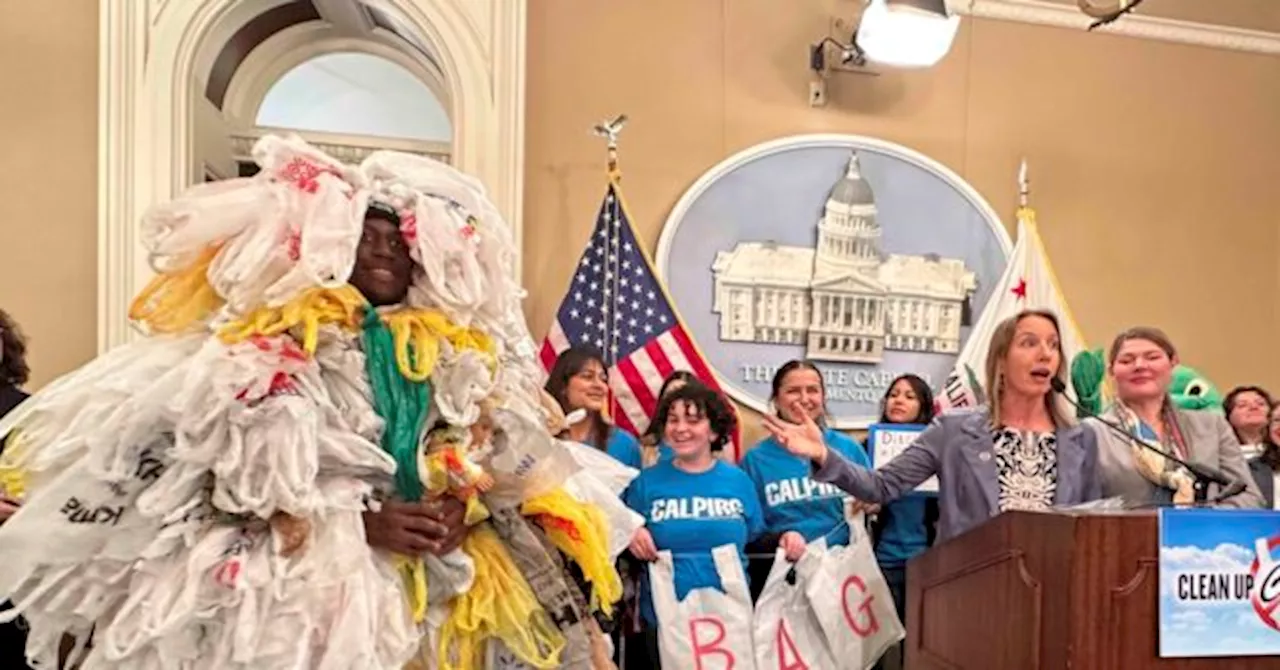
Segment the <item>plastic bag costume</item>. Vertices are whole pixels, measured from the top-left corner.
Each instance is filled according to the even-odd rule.
[[[481,668],[500,656],[532,668],[609,667],[593,610],[607,611],[622,589],[611,564],[638,523],[616,497],[635,473],[581,446],[556,440],[548,428],[564,418],[540,390],[541,370],[520,309],[521,290],[512,277],[515,249],[508,229],[476,181],[437,161],[380,151],[355,168],[335,161],[295,138],[267,137],[253,151],[262,171],[253,178],[201,185],[146,214],[143,233],[157,277],[137,298],[130,316],[148,333],[58,380],[0,421],[0,435],[13,431],[0,472],[26,495],[22,510],[0,529],[0,597],[14,604],[0,619],[23,615],[29,623],[28,657],[53,668],[65,632],[85,654],[84,669],[325,669]],[[470,531],[461,549],[443,557],[397,557],[368,547],[361,515],[391,495],[415,501],[429,495],[455,495],[467,503]],[[408,297],[402,305],[375,309],[348,283],[370,203],[393,210],[416,266]],[[591,587],[584,595],[565,569],[575,563]]]

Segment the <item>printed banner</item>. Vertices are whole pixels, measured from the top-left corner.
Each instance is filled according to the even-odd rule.
[[[1280,524],[1280,512],[1256,510],[1162,509],[1159,516],[1160,539],[1159,572],[1161,586],[1159,608],[1159,645],[1161,658],[1280,655]]]
[[[878,470],[895,458],[913,443],[926,426],[917,424],[874,424],[868,427],[867,443],[870,447],[869,454],[874,469]],[[918,493],[936,494],[938,490],[938,481],[936,476],[928,479],[914,490]]]

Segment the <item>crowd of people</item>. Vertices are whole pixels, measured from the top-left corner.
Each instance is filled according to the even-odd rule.
[[[1263,389],[1243,386],[1228,394],[1221,412],[1178,408],[1167,392],[1179,357],[1170,339],[1157,328],[1137,327],[1115,336],[1106,357],[1116,396],[1100,417],[1077,420],[1077,411],[1053,388],[1066,386],[1069,365],[1061,345],[1058,318],[1049,311],[1029,310],[1001,323],[992,337],[986,367],[990,388],[985,406],[937,414],[930,387],[918,375],[904,374],[893,380],[882,398],[880,424],[927,424],[913,445],[893,460],[872,469],[866,446],[827,425],[824,378],[812,361],[793,360],[780,367],[772,382],[772,414],[763,418],[769,437],[748,449],[738,468],[714,457],[733,430],[734,415],[725,400],[683,371],[666,380],[648,433],[638,441],[606,422],[607,370],[603,357],[587,349],[567,349],[553,370],[548,389],[570,389],[557,395],[567,411],[586,410],[588,417],[574,438],[587,440],[642,471],[625,493],[626,504],[646,519],[622,564],[637,585],[640,614],[627,629],[629,667],[655,667],[657,625],[642,566],[663,550],[674,552],[678,597],[700,587],[718,586],[710,550],[725,543],[737,545],[757,596],[778,547],[793,562],[819,537],[836,546],[850,541],[849,520],[861,511],[870,522],[877,559],[893,594],[898,615],[905,621],[906,563],[936,542],[956,536],[1003,512],[1078,505],[1115,497],[1126,508],[1195,502],[1191,473],[1125,438],[1105,423],[1114,423],[1151,446],[1182,459],[1209,465],[1244,485],[1242,491],[1224,498],[1221,486],[1210,483],[1204,494],[1215,506],[1243,508],[1273,507],[1275,465],[1280,456],[1280,412]],[[677,511],[694,497],[726,500],[724,518],[684,518]],[[921,483],[935,475],[939,480],[937,495],[917,492]]]
[[[667,378],[647,432],[635,437],[609,421],[609,368],[598,351],[574,347],[561,352],[541,391],[552,405],[547,428],[558,439],[592,448],[638,473],[615,497],[641,520],[616,563],[616,575],[601,573],[599,555],[564,540],[591,524],[558,536],[550,497],[524,528],[494,508],[491,524],[512,547],[528,536],[557,547],[548,560],[569,576],[557,587],[517,581],[490,593],[516,599],[527,587],[535,605],[524,621],[531,629],[561,621],[536,614],[552,600],[543,591],[559,589],[587,623],[541,632],[566,650],[581,635],[583,667],[601,667],[601,638],[612,641],[614,662],[631,669],[659,667],[658,626],[646,565],[664,551],[673,553],[677,596],[720,584],[710,551],[725,544],[736,546],[757,596],[776,552],[794,562],[815,539],[842,546],[858,535],[850,524],[867,520],[878,562],[905,622],[906,564],[936,542],[957,536],[1007,510],[1041,510],[1117,497],[1127,506],[1190,504],[1201,498],[1223,507],[1274,508],[1280,460],[1280,409],[1264,389],[1248,385],[1227,394],[1222,413],[1186,410],[1170,400],[1169,385],[1179,356],[1170,338],[1155,328],[1133,328],[1116,336],[1105,356],[1115,395],[1101,416],[1080,420],[1061,392],[1069,371],[1055,314],[1031,309],[1003,321],[992,336],[985,368],[986,403],[977,408],[937,413],[929,385],[916,374],[899,375],[884,391],[878,423],[926,426],[913,444],[892,461],[872,466],[868,446],[828,425],[824,376],[813,362],[798,359],[781,366],[772,380],[771,413],[762,420],[768,435],[734,465],[717,456],[735,432],[738,416],[727,400],[686,371]],[[371,423],[331,386],[336,425],[353,441],[343,454],[382,445],[396,460],[320,464],[336,482],[362,469],[386,473],[388,484],[353,511],[353,529],[373,551],[397,558],[389,589],[423,590],[412,623],[432,622],[430,603],[440,603],[433,577],[429,593],[410,559],[432,556],[432,575],[447,573],[458,550],[476,551],[491,533],[482,503],[494,482],[482,476],[466,479],[468,495],[428,496],[431,481],[413,497],[414,482],[400,479],[406,464],[388,434],[406,434],[409,446],[453,440],[487,448],[496,431],[512,439],[520,429],[518,411],[493,422],[484,392],[471,405],[450,406],[473,391],[434,397],[405,382],[418,370],[428,349],[403,350],[415,336],[396,332],[393,312],[423,292],[452,290],[422,283],[429,248],[412,246],[417,231],[407,206],[381,207],[371,199],[362,217],[348,276],[361,307],[341,317],[363,322],[364,334],[352,341],[324,331],[298,335],[303,349],[350,374],[341,357],[354,350],[368,359],[351,374],[368,375]],[[64,640],[48,637],[56,607],[25,591],[23,606],[45,626],[36,645],[46,661],[55,642],[59,664],[94,647],[95,626],[118,623],[110,611],[82,621],[67,614]],[[0,311],[0,413],[22,403],[29,373],[24,340],[14,321]],[[485,337],[456,327],[449,331],[450,374],[502,367],[501,358],[462,355],[468,349],[497,352]],[[327,529],[308,526],[301,503],[296,513],[265,514],[273,539],[288,546],[294,530],[324,551]],[[21,668],[33,646],[23,642],[26,624],[20,619],[0,628],[0,667]],[[1181,459],[1211,466],[1242,485],[1233,492],[1215,483],[1198,492],[1193,474],[1134,440]],[[8,523],[27,503],[13,485],[0,481],[0,524]],[[517,650],[522,636],[503,637],[498,621],[491,633],[530,667],[545,659],[538,644]],[[258,401],[317,392],[272,375]],[[408,641],[382,639],[361,658],[398,658]],[[595,519],[608,499],[562,511],[562,520]],[[190,650],[157,640],[136,652],[161,659]],[[368,605],[382,604],[373,584],[387,575],[367,565]],[[462,624],[436,622],[434,630],[462,645]],[[267,334],[249,329],[244,350],[271,348]],[[540,574],[522,563],[529,556],[512,551],[522,574]],[[197,347],[173,351],[172,362],[205,350]],[[280,356],[291,365],[305,356],[287,347]],[[932,476],[939,482],[936,494],[916,491]],[[389,614],[379,625],[395,628],[408,623]],[[524,390],[512,387],[501,400],[512,404]],[[35,561],[28,567],[31,581],[43,578]],[[243,501],[233,490],[214,502]],[[339,309],[343,294],[334,294],[326,308]],[[296,318],[291,326],[304,330],[313,323]],[[348,348],[328,353],[331,339]],[[113,631],[106,632],[108,644],[121,645]],[[506,562],[472,570],[507,569]],[[466,598],[466,587],[444,597]],[[436,320],[420,327],[443,329]]]

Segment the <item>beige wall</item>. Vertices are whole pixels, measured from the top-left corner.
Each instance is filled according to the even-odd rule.
[[[525,214],[528,311],[534,333],[545,333],[588,232],[604,188],[601,143],[587,131],[598,120],[621,112],[631,116],[621,141],[625,192],[640,234],[653,248],[672,205],[699,175],[730,154],[762,141],[794,133],[847,131],[906,144],[939,160],[972,183],[1012,225],[1018,160],[1028,157],[1044,241],[1082,329],[1092,345],[1103,346],[1119,329],[1141,322],[1165,326],[1185,357],[1223,387],[1251,381],[1280,389],[1280,314],[1274,297],[1280,280],[1280,58],[1019,24],[966,19],[950,55],[935,69],[870,77],[838,73],[830,80],[828,107],[807,107],[807,45],[825,32],[832,16],[854,16],[850,2],[751,0],[634,0],[605,3],[543,0],[530,3]],[[1252,9],[1263,20],[1274,7],[1250,0],[1214,0],[1232,6],[1234,20]]]
[[[11,313],[28,334],[34,387],[90,359],[96,351],[96,157],[97,13],[96,2],[0,2],[0,127],[5,131],[0,157],[0,307]]]
[[[1029,157],[1044,238],[1086,336],[1097,345],[1124,326],[1141,320],[1168,327],[1189,360],[1223,386],[1252,380],[1280,387],[1280,355],[1270,343],[1280,324],[1273,294],[1280,285],[1280,187],[1280,58],[1230,52],[1028,25],[965,20],[953,52],[934,70],[867,77],[837,73],[830,82],[830,105],[818,109],[807,107],[806,46],[827,29],[831,16],[853,16],[849,0],[750,0],[620,0],[608,3],[539,0],[530,3],[528,82],[525,279],[531,294],[527,309],[535,335],[542,335],[562,294],[602,193],[602,146],[587,130],[595,121],[622,111],[632,116],[622,144],[626,191],[643,238],[653,246],[672,204],[699,175],[727,155],[760,141],[800,132],[852,132],[894,140],[933,156],[972,182],[1002,214],[1013,211],[1016,161]],[[7,93],[0,115],[9,137],[0,158],[0,181],[8,189],[0,207],[5,233],[0,274],[0,306],[13,313],[31,335],[36,382],[41,383],[92,357],[95,346],[95,221],[96,9],[92,3],[4,3],[0,9],[0,85]],[[1231,24],[1278,29],[1280,18],[1273,0],[1218,0]],[[1192,19],[1200,0],[1160,0]]]

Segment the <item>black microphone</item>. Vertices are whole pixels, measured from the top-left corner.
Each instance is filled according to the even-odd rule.
[[[1132,434],[1119,425],[1102,417],[1082,406],[1066,392],[1066,386],[1058,377],[1051,377],[1051,386],[1053,391],[1059,394],[1086,416],[1095,419],[1130,442],[1141,447],[1183,467],[1202,483],[1214,483],[1223,488],[1222,494],[1216,497],[1214,501],[1220,501],[1238,494],[1245,489],[1245,483],[1234,481],[1216,468],[1187,461],[1167,452]]]

